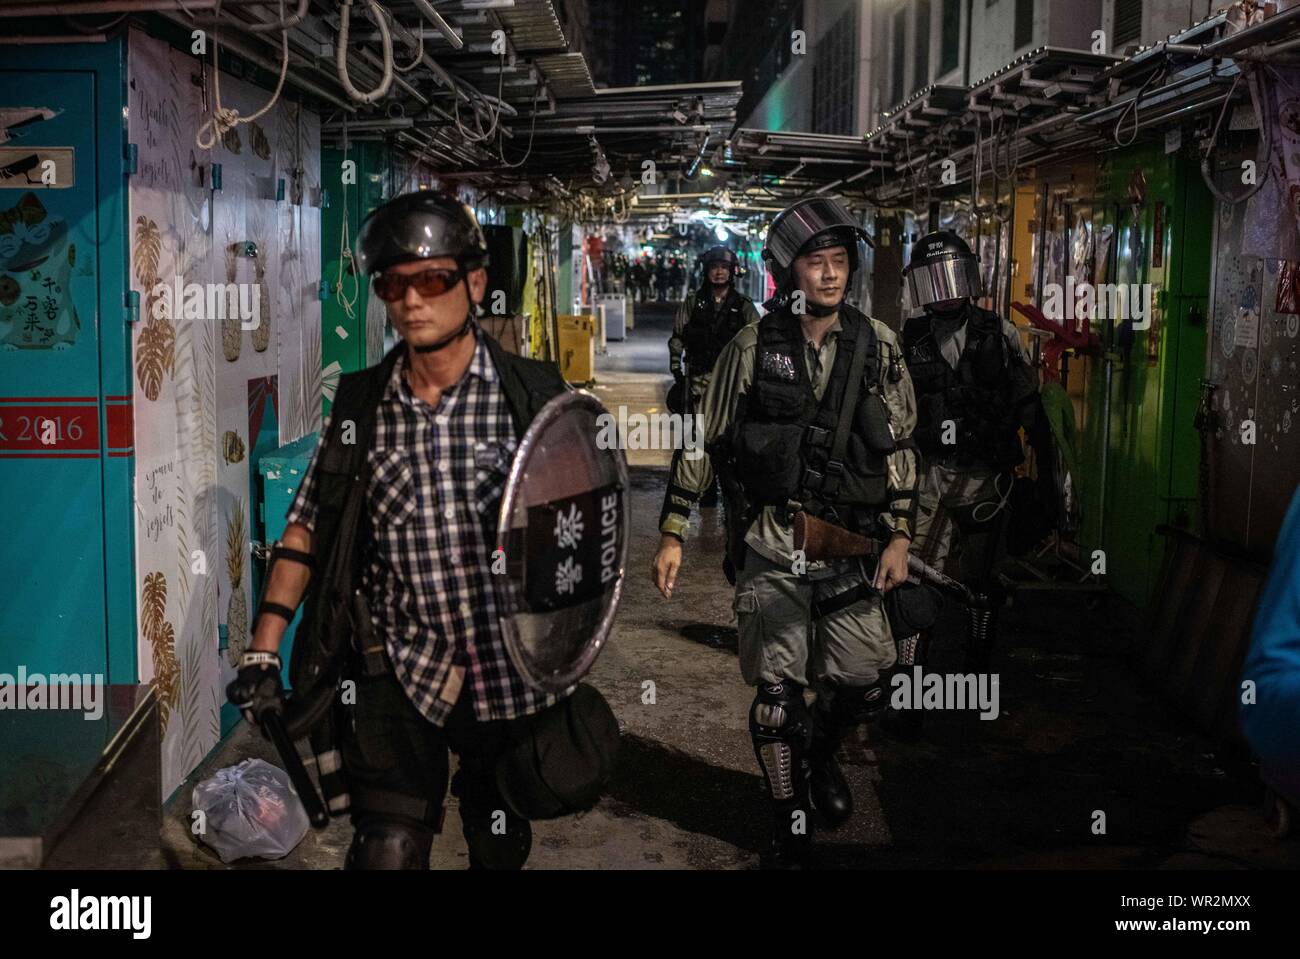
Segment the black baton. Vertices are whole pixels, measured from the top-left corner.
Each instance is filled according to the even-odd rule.
[[[305,768],[294,744],[288,734],[281,716],[272,710],[263,711],[259,721],[275,745],[292,783],[313,827],[319,830],[328,825],[330,817],[323,802]]]
[[[976,608],[988,608],[992,605],[988,596],[974,591],[964,584],[946,575],[923,561],[915,555],[909,554],[908,559],[909,572],[921,581],[934,586],[944,592],[955,596],[968,606]]]

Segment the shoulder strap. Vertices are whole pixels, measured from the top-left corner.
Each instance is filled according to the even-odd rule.
[[[849,379],[842,398],[838,419],[832,441],[830,456],[830,462],[842,463],[846,452],[850,426],[856,406],[857,399],[870,346],[871,333],[866,320],[860,320],[855,336],[854,349],[849,370]]]
[[[369,450],[369,439],[372,433],[379,403],[393,370],[405,347],[403,343],[398,343],[379,364],[341,377],[331,411],[330,429],[325,438],[327,446],[325,454],[332,458],[346,458],[352,471],[356,472]],[[344,446],[338,443],[338,436],[343,424],[349,420],[353,422],[355,431],[355,442]]]

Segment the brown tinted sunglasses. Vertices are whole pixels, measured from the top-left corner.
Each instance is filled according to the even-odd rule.
[[[409,287],[414,287],[421,297],[429,298],[443,295],[461,282],[465,275],[464,271],[460,269],[434,268],[407,275],[387,272],[378,274],[373,281],[374,292],[385,302],[393,302],[403,299]]]

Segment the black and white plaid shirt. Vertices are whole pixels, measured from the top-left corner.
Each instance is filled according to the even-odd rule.
[[[367,500],[372,543],[364,578],[374,627],[384,638],[396,675],[417,708],[435,724],[442,725],[460,694],[469,693],[480,722],[532,714],[557,700],[525,683],[511,662],[502,637],[492,581],[493,529],[516,442],[509,409],[488,350],[481,336],[466,374],[431,407],[413,393],[404,375],[407,356],[399,358],[379,406],[369,458],[372,474]],[[313,528],[316,513],[318,449],[286,519]]]

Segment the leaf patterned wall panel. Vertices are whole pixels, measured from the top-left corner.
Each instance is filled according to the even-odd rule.
[[[140,680],[157,684],[169,703],[163,758],[163,794],[170,794],[219,740],[224,687],[234,670],[219,644],[222,624],[245,630],[254,599],[251,554],[254,458],[266,449],[319,427],[319,375],[304,378],[304,330],[319,338],[319,304],[315,297],[320,248],[319,187],[319,118],[283,101],[253,124],[241,124],[208,152],[195,145],[195,131],[207,109],[193,56],[133,30],[129,40],[129,139],[139,147],[139,172],[129,180],[132,287],[141,294],[141,320],[133,326],[137,468],[137,598],[141,611]],[[183,309],[185,286],[247,283],[244,304],[253,307],[258,329],[242,329],[237,310],[233,322]],[[269,92],[222,74],[222,103],[248,117],[266,104]],[[303,203],[290,194],[291,159],[301,156]],[[289,380],[300,410],[287,422],[283,399]],[[222,190],[211,191],[211,163],[222,165]],[[161,295],[156,280],[178,286],[183,296]],[[257,243],[258,257],[240,256],[249,241]],[[285,200],[277,201],[277,181],[286,179]]]
[[[169,793],[217,741],[216,584],[209,570],[217,553],[212,442],[215,432],[215,383],[210,338],[203,322],[186,319],[173,291],[189,282],[205,283],[209,278],[210,241],[206,229],[212,213],[206,183],[206,157],[193,145],[193,119],[200,111],[199,92],[190,81],[193,61],[134,31],[128,51],[128,135],[139,151],[139,169],[129,182],[129,222],[132,288],[140,295],[141,317],[133,326],[137,528],[136,533],[140,679],[155,684],[168,709],[163,741],[163,794]]]

